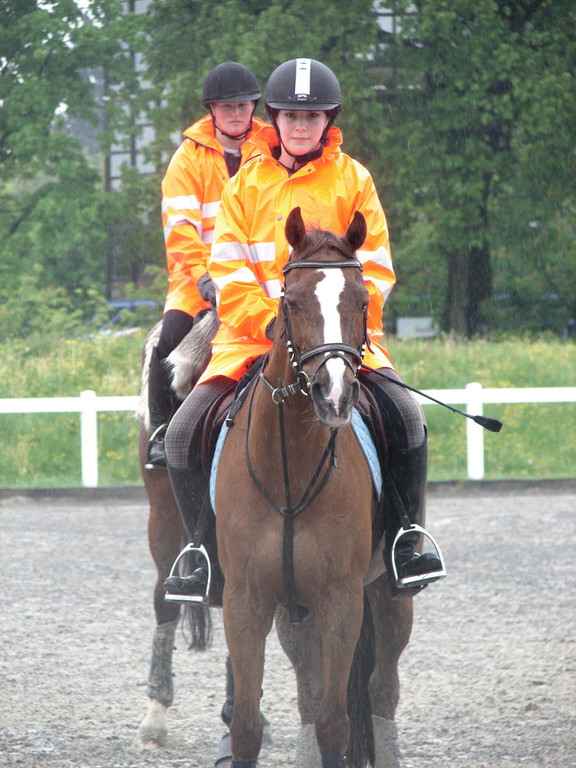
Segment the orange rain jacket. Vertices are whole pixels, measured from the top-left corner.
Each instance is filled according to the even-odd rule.
[[[211,361],[201,381],[220,375],[239,380],[255,359],[270,349],[271,345],[265,334],[269,322],[276,316],[283,279],[282,270],[289,257],[289,248],[284,231],[286,218],[294,207],[300,206],[305,223],[343,235],[358,209],[366,217],[368,236],[357,255],[363,266],[364,280],[370,295],[368,330],[374,353],[366,352],[364,361],[373,368],[392,367],[387,353],[377,343],[382,335],[382,307],[395,282],[390,253],[386,219],[372,178],[366,168],[340,150],[342,139],[339,129],[332,127],[321,157],[308,163],[292,175],[272,157],[271,150],[278,142],[274,129],[267,126],[250,142],[260,148],[260,154],[245,165],[225,188],[216,226],[209,266],[209,271],[216,287],[221,324],[214,340]]]
[[[184,140],[172,158],[162,183],[162,217],[169,275],[169,284],[164,311],[177,309],[194,316],[201,310],[209,307],[209,303],[202,299],[197,289],[197,282],[208,270],[208,262],[216,217],[221,201],[222,190],[229,179],[223,147],[214,135],[214,128],[211,116],[207,115],[184,131]],[[256,148],[244,142],[241,150],[243,163],[256,152]],[[268,124],[263,121],[253,117],[253,129],[248,138]]]

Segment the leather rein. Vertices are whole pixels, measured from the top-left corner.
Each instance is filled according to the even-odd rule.
[[[270,391],[272,401],[278,408],[285,502],[284,507],[278,504],[257,477],[250,461],[248,446],[253,401],[256,385],[252,389],[248,402],[245,441],[245,460],[250,477],[260,492],[277,512],[284,518],[283,565],[288,607],[292,623],[298,623],[308,611],[297,603],[294,576],[293,546],[295,517],[315,499],[326,485],[333,468],[337,466],[337,449],[338,427],[333,428],[324,451],[306,488],[298,501],[293,500],[290,485],[290,475],[285,434],[285,419],[284,408],[287,398],[298,393],[309,396],[317,374],[329,359],[341,358],[357,378],[368,340],[367,329],[367,310],[364,319],[365,326],[363,342],[359,347],[344,343],[328,343],[317,345],[301,353],[294,340],[289,311],[284,301],[285,283],[281,291],[282,314],[284,319],[282,334],[285,340],[288,357],[297,379],[294,383],[284,387],[280,379],[276,387],[269,383],[261,371],[258,380]],[[284,275],[293,269],[306,268],[322,269],[329,268],[363,268],[357,259],[349,258],[331,262],[308,260],[289,262],[284,269]],[[303,369],[303,364],[315,356],[322,356],[310,377]],[[356,363],[355,367],[345,355],[351,355]]]

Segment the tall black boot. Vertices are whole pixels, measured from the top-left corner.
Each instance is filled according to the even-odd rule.
[[[418,554],[415,549],[422,535],[420,531],[412,531],[408,529],[397,537],[388,535],[388,560],[389,572],[393,581],[393,591],[399,596],[404,589],[407,597],[417,593],[429,583],[445,576],[445,568],[439,551]],[[426,491],[428,447],[426,439],[420,448],[400,451],[391,449],[388,459],[388,472],[397,492],[397,497],[410,524],[423,528]],[[393,577],[394,570],[389,568],[395,564],[396,578]],[[396,538],[396,545],[392,548],[393,538]]]
[[[152,351],[149,373],[148,386],[148,397],[149,411],[152,433],[147,446],[145,468],[151,470],[159,470],[166,471],[166,456],[164,442],[164,438],[168,424],[177,407],[177,399],[172,389],[169,373],[165,361],[158,357],[156,346]]]
[[[209,561],[200,553],[195,553],[195,561],[192,573],[188,576],[175,575],[168,577],[163,584],[168,598],[173,600],[181,597],[184,603],[187,597],[202,597],[205,601],[215,605],[221,605],[223,582],[223,576],[218,562],[214,515],[211,506],[209,495],[209,481],[203,472],[193,468],[174,468],[168,464],[168,471],[171,484],[188,540],[192,542],[195,548],[204,547]],[[208,582],[209,565],[212,576],[210,586]]]

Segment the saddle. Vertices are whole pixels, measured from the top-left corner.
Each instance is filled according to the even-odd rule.
[[[380,410],[373,395],[363,382],[360,382],[360,396],[356,407],[366,426],[374,443],[382,471],[382,476],[385,477],[388,458],[388,446],[386,432],[382,419]],[[386,531],[387,526],[390,527],[390,521],[387,500],[383,491],[380,496],[377,512],[372,529],[372,555],[376,551]]]
[[[255,382],[257,376],[264,366],[267,356],[263,355],[255,360],[250,368],[239,382],[235,382],[210,405],[206,413],[203,426],[201,451],[202,461],[205,472],[209,477],[217,443],[223,425],[226,420],[231,420],[246,398]]]
[[[216,443],[222,427],[235,398],[236,387],[236,383],[219,396],[210,406],[205,416],[202,434],[202,438],[201,453],[203,466],[207,476],[209,476],[215,451]]]

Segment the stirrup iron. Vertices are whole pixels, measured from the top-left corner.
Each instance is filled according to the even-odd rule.
[[[394,540],[391,551],[391,561],[394,579],[397,589],[403,589],[412,588],[426,585],[442,578],[446,577],[446,571],[445,562],[439,546],[433,536],[422,527],[416,524],[412,524],[407,528],[400,528]],[[441,569],[430,572],[402,578],[399,578],[396,562],[396,549],[399,541],[404,536],[415,532],[420,534],[431,542],[441,563]]]
[[[180,553],[174,562],[169,577],[175,576],[179,576],[177,569],[179,561],[189,553],[196,552],[201,554],[205,559],[207,566],[207,581],[204,595],[186,595],[165,593],[164,598],[166,601],[182,603],[190,603],[209,604],[208,601],[211,586],[212,572],[210,559],[204,545],[195,546],[190,542]]]
[[[163,423],[156,428],[150,436],[147,444],[145,458],[144,467],[146,470],[167,472],[167,464],[164,446],[164,463],[160,464],[156,464],[151,461],[151,452],[156,445],[164,444],[164,439],[166,431],[168,427],[168,423]]]

